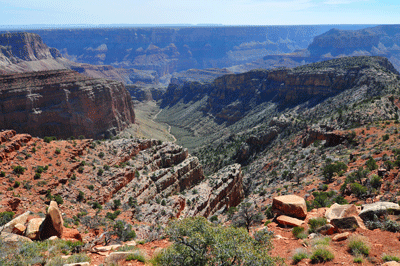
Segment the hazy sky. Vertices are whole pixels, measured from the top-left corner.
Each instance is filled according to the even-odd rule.
[[[400,0],[394,0],[281,0],[148,0],[31,0],[5,0],[0,2],[0,25],[63,24],[213,24],[236,25],[282,25],[305,24],[400,24]]]

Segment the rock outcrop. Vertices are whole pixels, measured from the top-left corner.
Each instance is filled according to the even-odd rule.
[[[18,74],[4,75],[0,77],[1,97],[1,106],[0,122],[3,129],[14,129],[20,132],[26,132],[36,136],[57,136],[63,138],[81,135],[92,138],[102,138],[116,133],[134,122],[134,114],[133,105],[126,89],[120,82],[89,78],[70,70],[61,70],[57,71],[47,71]]]

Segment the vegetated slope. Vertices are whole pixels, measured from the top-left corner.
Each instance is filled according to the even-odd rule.
[[[29,133],[35,136],[54,136],[65,138],[72,136],[77,137],[81,135],[94,138],[103,138],[107,136],[114,135],[134,122],[135,115],[132,101],[129,94],[121,82],[102,79],[89,78],[71,70],[54,70],[50,71],[32,72],[21,74],[0,75],[1,92],[0,99],[0,120],[2,129],[15,129],[21,132]]]
[[[361,101],[374,96],[380,95],[390,88],[397,85],[397,72],[385,58],[375,57],[349,57],[309,65],[292,69],[264,70],[256,70],[241,74],[226,75],[216,79],[210,83],[189,82],[181,84],[171,84],[168,88],[161,105],[162,111],[158,116],[158,121],[166,122],[172,126],[171,132],[177,137],[179,143],[193,149],[209,143],[223,139],[222,144],[229,138],[239,146],[241,142],[248,138],[252,131],[265,135],[265,142],[269,142],[268,132],[272,130],[275,135],[284,130],[286,123],[280,123],[272,122],[274,117],[278,117],[282,114],[290,115],[295,123],[294,128],[316,119],[327,117],[341,106]],[[347,95],[347,101],[343,102],[343,95]],[[332,97],[331,101],[325,101]],[[277,128],[273,129],[274,124]]]

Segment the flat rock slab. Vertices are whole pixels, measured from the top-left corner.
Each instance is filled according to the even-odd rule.
[[[354,216],[359,214],[359,211],[357,207],[353,204],[340,205],[336,203],[335,203],[326,211],[325,216],[328,220],[329,221],[333,219],[338,219],[347,217]]]
[[[347,239],[350,235],[350,233],[348,232],[343,232],[345,233],[338,234],[332,237],[332,240],[335,241],[342,241]]]
[[[396,213],[400,212],[400,207],[398,204],[390,202],[375,202],[377,203],[368,204],[364,204],[362,210],[359,215],[363,220],[371,220],[374,218],[374,214],[375,215],[379,216],[387,214],[390,210]]]
[[[113,250],[117,250],[118,248],[122,246],[122,245],[117,244],[115,245],[104,246],[94,247],[93,249],[94,251],[99,252],[104,252]]]
[[[283,196],[279,196],[274,198],[273,199],[272,209],[281,212],[285,215],[294,216],[292,217],[301,218],[305,218],[307,215],[307,209],[305,201],[303,198],[296,195],[287,195]]]
[[[276,219],[279,224],[282,225],[294,227],[299,227],[304,224],[304,221],[291,217],[285,215],[281,215]]]

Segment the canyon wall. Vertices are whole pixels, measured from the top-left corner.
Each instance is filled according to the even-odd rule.
[[[12,129],[38,136],[55,136],[63,138],[82,135],[91,138],[102,138],[115,134],[134,122],[135,116],[132,102],[129,94],[121,82],[90,78],[71,70],[54,70],[46,71],[4,75],[0,77],[0,86],[1,90],[0,99],[0,124],[2,129]]]

